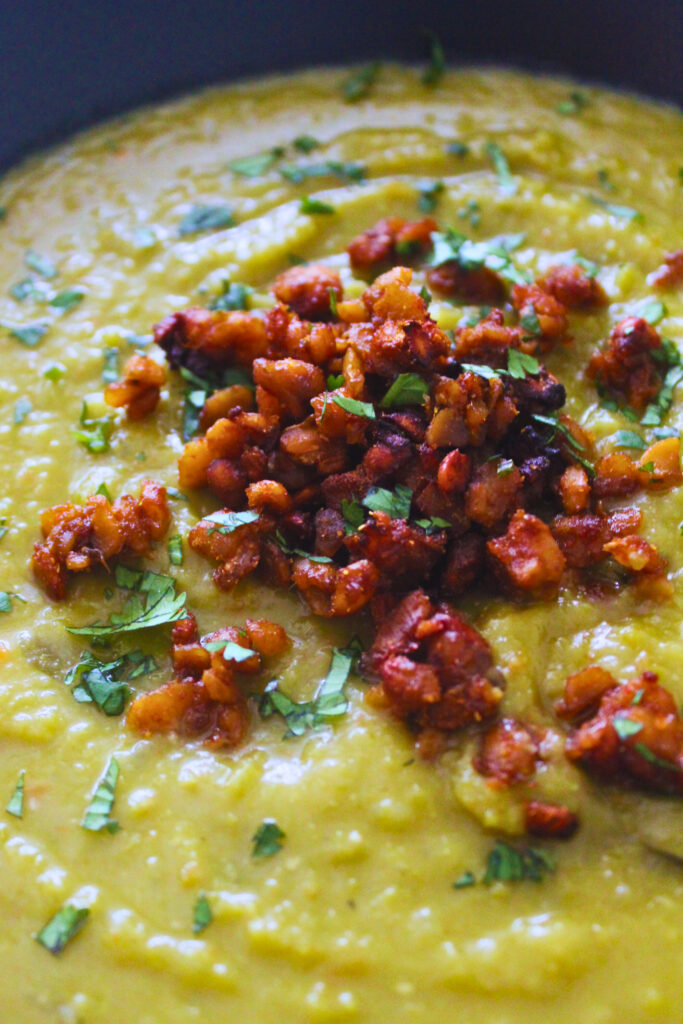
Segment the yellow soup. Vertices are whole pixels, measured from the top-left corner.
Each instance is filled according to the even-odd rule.
[[[681,291],[656,294],[645,279],[681,241],[683,121],[676,111],[597,90],[509,73],[449,73],[430,90],[411,69],[385,68],[358,103],[343,102],[340,72],[317,72],[212,91],[105,125],[13,171],[0,184],[0,317],[4,366],[0,447],[6,477],[2,495],[0,654],[0,798],[8,804],[23,771],[23,805],[0,819],[2,1020],[16,1024],[182,1024],[192,1021],[303,1022],[540,1024],[680,1022],[683,895],[681,801],[598,785],[555,750],[543,765],[532,792],[578,811],[582,828],[569,842],[539,843],[556,861],[539,881],[481,881],[495,839],[521,843],[523,790],[493,790],[471,765],[477,738],[466,730],[436,763],[420,759],[407,728],[365,702],[366,683],[352,676],[348,711],[333,724],[285,739],[282,718],[254,716],[247,745],[224,753],[167,734],[142,740],[118,717],[76,700],[64,679],[86,646],[64,628],[107,617],[122,601],[104,572],[79,575],[60,604],[47,600],[28,567],[42,509],[67,501],[82,502],[103,484],[113,496],[136,494],[147,477],[176,488],[184,381],[171,373],[157,414],[136,424],[117,413],[104,451],[90,450],[76,435],[113,412],[103,404],[103,375],[138,349],[151,353],[150,327],[171,312],[210,301],[227,281],[250,285],[252,309],[271,306],[270,283],[294,258],[322,260],[339,269],[350,298],[366,287],[352,275],[344,248],[355,235],[386,215],[417,219],[420,195],[439,221],[476,240],[522,232],[514,262],[534,275],[576,253],[595,263],[611,305],[572,317],[573,344],[549,354],[547,364],[568,386],[567,411],[594,434],[599,455],[619,428],[649,433],[603,405],[583,372],[591,354],[617,320],[659,298],[658,331],[678,345],[683,339]],[[629,499],[644,512],[643,533],[667,559],[675,596],[661,605],[641,603],[627,590],[606,602],[566,584],[555,601],[461,603],[490,644],[507,680],[503,710],[538,724],[559,726],[551,710],[568,674],[595,662],[625,680],[649,668],[681,703],[683,494],[675,489]],[[263,615],[285,625],[293,645],[276,669],[283,690],[298,700],[309,698],[328,670],[331,651],[364,625],[315,619],[296,595],[248,580],[228,595],[215,589],[208,564],[185,546],[182,565],[170,565],[165,542],[144,565],[175,577],[204,631]],[[169,679],[168,626],[120,640],[106,655],[139,649],[156,657],[156,673],[131,681],[135,693]],[[112,756],[120,768],[112,812],[120,830],[89,831],[81,821]],[[54,957],[35,936],[64,905],[90,909],[78,934]],[[172,497],[172,534],[181,536],[218,503],[206,492]],[[271,818],[283,833],[269,856],[256,856],[252,836]],[[442,328],[455,328],[468,311],[438,300],[429,309]],[[293,181],[282,169],[331,162],[332,172]],[[305,196],[333,207],[331,214],[301,212]],[[664,424],[682,427],[683,413],[676,400]],[[215,211],[197,224],[197,206]],[[453,887],[469,871],[476,884]]]

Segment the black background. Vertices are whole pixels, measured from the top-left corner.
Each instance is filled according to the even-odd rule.
[[[437,31],[450,60],[502,63],[571,74],[589,80],[624,86],[681,103],[683,99],[683,0],[472,0],[468,3],[415,2],[368,0],[290,0],[278,3],[225,0],[50,0],[0,0],[0,167],[30,148],[54,141],[75,128],[150,100],[165,97],[208,83],[314,64],[340,63],[379,57],[421,59],[428,53],[422,30]]]

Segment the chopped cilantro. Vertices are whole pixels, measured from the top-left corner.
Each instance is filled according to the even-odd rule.
[[[281,166],[280,171],[281,175],[293,184],[299,184],[310,179],[324,177],[337,177],[345,181],[360,182],[366,177],[366,170],[363,164],[356,162],[344,162],[332,160],[313,164],[296,164]]]
[[[331,205],[320,200],[317,200],[307,196],[302,198],[300,204],[300,212],[304,214],[310,215],[335,214],[335,208]]]
[[[9,293],[16,301],[21,302],[30,297],[37,297],[41,294],[40,290],[36,287],[36,281],[31,277],[27,277],[17,282],[9,288]]]
[[[203,644],[204,648],[211,652],[221,652],[225,661],[231,661],[238,664],[247,661],[257,655],[255,651],[229,640],[208,641]]]
[[[66,368],[60,364],[50,364],[43,373],[43,377],[51,382],[55,383],[62,379],[66,374]]]
[[[598,265],[594,262],[587,259],[576,253],[573,255],[573,262],[583,268],[588,277],[595,278],[599,269]]]
[[[65,314],[78,306],[85,296],[85,290],[75,288],[62,290],[50,299],[49,305],[54,308],[59,309]]]
[[[110,438],[113,427],[113,417],[107,417],[96,419],[90,417],[87,403],[83,401],[80,422],[82,430],[72,430],[73,435],[79,443],[85,447],[90,453],[99,454],[108,451],[110,447]]]
[[[285,837],[285,833],[280,828],[274,819],[265,819],[256,831],[252,838],[253,847],[252,852],[252,858],[264,858],[273,856],[282,849],[282,841]]]
[[[535,308],[531,307],[520,319],[520,324],[528,336],[533,338],[542,335],[542,330],[539,318],[536,312]]]
[[[274,149],[267,152],[248,157],[233,160],[228,165],[230,170],[239,175],[246,177],[255,177],[260,176],[268,171],[282,154],[282,149]]]
[[[276,542],[282,551],[289,556],[304,558],[316,563],[325,564],[331,563],[332,559],[326,556],[319,555],[315,555],[299,548],[292,548],[278,529],[275,536]]]
[[[497,467],[497,475],[503,477],[510,475],[515,470],[515,464],[513,460],[508,458],[503,458],[499,460]]]
[[[363,506],[371,511],[384,512],[394,519],[402,519],[407,520],[409,517],[413,493],[411,489],[398,483],[393,492],[383,488],[375,487],[371,488],[362,500]]]
[[[634,743],[634,749],[647,761],[657,767],[677,773],[680,769],[678,765],[665,760],[656,755],[642,742]]]
[[[613,204],[598,196],[590,196],[590,201],[612,215],[620,219],[632,221],[643,221],[643,215],[638,211],[628,206]]]
[[[419,295],[428,306],[432,301],[432,295],[427,288],[426,285],[423,285],[420,290]]]
[[[496,174],[498,178],[499,186],[501,193],[506,196],[511,196],[515,194],[517,190],[517,185],[511,173],[507,159],[499,145],[495,142],[488,142],[485,148],[487,154],[491,160]]]
[[[570,449],[571,455],[576,461],[580,463],[591,477],[595,475],[595,470],[593,466],[585,457],[586,452],[582,445],[574,438],[570,430],[563,424],[559,421],[557,417],[552,415],[532,414],[532,419],[538,423],[548,426],[553,430],[549,440],[552,440],[557,433],[561,434],[564,440]]]
[[[91,652],[86,650],[81,655],[79,662],[68,670],[64,681],[66,685],[72,687],[72,694],[79,703],[92,703],[107,716],[114,717],[119,715],[123,712],[130,690],[128,683],[133,680],[156,670],[156,663],[152,657],[136,650],[110,662],[103,662]]]
[[[654,474],[655,466],[653,461],[649,461],[639,467],[642,472],[646,472],[652,474]]]
[[[556,111],[562,115],[569,116],[577,116],[588,105],[589,101],[585,94],[576,91],[572,91],[567,98],[559,102],[556,107]]]
[[[195,903],[193,913],[193,934],[199,934],[204,931],[213,920],[212,910],[205,894],[200,893]]]
[[[663,319],[667,316],[668,312],[667,308],[661,300],[652,298],[642,301],[634,310],[632,314],[643,318],[654,327]]]
[[[234,226],[235,222],[231,209],[224,205],[200,205],[193,206],[190,210],[181,220],[177,231],[181,237],[209,230],[218,230]]]
[[[103,496],[111,503],[113,499],[106,482],[102,482],[98,487],[95,493],[99,495]]]
[[[30,269],[34,271],[40,276],[48,280],[50,280],[57,276],[57,269],[50,259],[31,249],[25,252],[24,259],[25,265]]]
[[[486,884],[490,884],[496,881],[520,881],[524,880],[541,881],[545,873],[552,873],[555,869],[554,861],[546,851],[531,847],[527,847],[520,850],[503,841],[498,840],[489,855],[485,874],[482,881]]]
[[[465,271],[477,269],[483,266],[495,271],[513,284],[529,284],[532,278],[527,272],[519,270],[513,265],[510,254],[522,244],[525,236],[521,234],[503,235],[481,242],[472,242],[460,233],[449,229],[445,232],[433,232],[431,236],[433,247],[433,252],[428,265],[435,267],[454,260]]]
[[[425,380],[416,373],[401,373],[394,381],[379,404],[381,408],[393,408],[408,405],[421,405],[429,391],[429,387]]]
[[[342,395],[334,395],[331,400],[346,412],[365,418],[372,419],[376,418],[375,410],[372,404],[364,402]]]
[[[118,380],[119,374],[119,352],[118,348],[106,347],[103,352],[104,367],[102,373],[102,379],[104,383],[112,383]]]
[[[673,402],[674,391],[679,382],[683,379],[683,367],[674,364],[667,372],[663,385],[655,402],[648,405],[645,412],[640,421],[641,425],[648,426],[657,426],[661,424],[663,418],[669,410]]]
[[[629,448],[643,450],[647,449],[647,444],[642,437],[633,431],[625,430],[621,429],[616,432],[613,439],[615,447],[624,448]]]
[[[343,373],[338,375],[332,374],[328,375],[327,382],[327,388],[330,390],[334,390],[340,388],[344,386],[345,380]]]
[[[12,608],[12,603],[11,599],[13,595],[7,592],[0,591],[0,613],[7,613],[11,612]]]
[[[341,506],[341,513],[344,520],[346,535],[350,535],[356,532],[363,524],[365,519],[365,515],[361,504],[358,500],[352,499],[342,499]]]
[[[119,773],[118,763],[113,756],[109,761],[104,773],[98,783],[95,791],[81,823],[82,827],[87,830],[97,832],[106,830],[112,833],[118,831],[120,826],[116,820],[110,817],[115,798],[115,791]]]
[[[597,171],[598,182],[607,192],[616,192],[616,188],[609,178],[609,173],[606,169],[602,168]]]
[[[229,311],[240,310],[245,311],[249,309],[250,303],[250,297],[253,290],[248,286],[241,283],[224,281],[222,287],[222,293],[208,304],[211,310]]]
[[[470,887],[476,885],[476,880],[474,874],[470,871],[465,871],[453,884],[453,888],[457,890]]]
[[[170,577],[150,571],[133,570],[120,565],[115,570],[115,579],[118,587],[132,591],[119,613],[112,613],[108,622],[96,622],[88,626],[78,628],[66,627],[70,633],[97,639],[107,639],[125,632],[154,627],[159,625],[176,621],[185,615],[186,593],[176,594],[174,580]]]
[[[174,565],[178,566],[183,564],[183,543],[181,535],[175,535],[170,537],[167,543],[167,549],[170,563]]]
[[[445,152],[449,155],[459,156],[459,158],[463,158],[469,154],[469,147],[465,144],[456,140],[445,145]]]
[[[508,352],[508,372],[511,377],[517,379],[523,379],[526,374],[534,375],[540,373],[540,365],[537,359],[532,356],[515,349],[510,348]]]
[[[333,287],[328,287],[328,291],[330,310],[332,316],[336,319],[338,318],[337,295]]]
[[[374,62],[357,71],[347,78],[342,85],[342,94],[346,103],[354,103],[366,97],[369,93],[379,74],[381,66],[380,62]]]
[[[67,904],[60,908],[36,936],[36,940],[45,948],[54,955],[60,954],[69,941],[83,928],[90,914],[89,908],[79,907]]]
[[[203,517],[202,522],[208,522],[215,525],[209,530],[209,534],[216,533],[227,535],[233,532],[240,527],[248,524],[257,521],[259,517],[259,513],[253,510],[246,510],[241,512],[219,511]]]
[[[16,785],[10,800],[6,808],[6,812],[19,819],[23,818],[24,798],[24,794],[25,770],[21,770]]]
[[[643,728],[643,724],[632,720],[623,714],[618,714],[612,720],[614,729],[617,734],[619,739],[623,741],[641,732]]]
[[[21,397],[14,405],[13,416],[13,421],[15,425],[19,425],[24,422],[28,414],[32,411],[33,407],[29,399],[25,397]]]
[[[188,497],[175,487],[167,487],[166,490],[167,496],[175,500],[188,501]]]
[[[429,63],[421,75],[421,80],[424,85],[431,87],[436,86],[443,76],[446,70],[446,63],[443,48],[437,36],[434,32],[428,31],[424,33],[430,44],[430,59]]]
[[[310,135],[304,134],[295,138],[292,143],[294,148],[299,151],[307,154],[320,146],[319,140]]]
[[[424,182],[416,187],[419,195],[418,204],[419,210],[424,213],[432,213],[436,208],[439,199],[445,188],[443,181],[439,180],[432,182]]]
[[[486,365],[461,363],[461,368],[463,372],[471,372],[487,380],[498,378],[502,372]]]
[[[36,323],[31,325],[27,325],[23,327],[8,328],[10,336],[14,338],[27,347],[33,348],[38,346],[48,330],[48,325],[43,323]]]
[[[457,211],[457,216],[461,219],[468,219],[472,227],[478,227],[481,221],[481,208],[479,204],[476,200],[470,199],[465,206]]]
[[[424,530],[429,535],[451,527],[451,523],[439,517],[416,519],[415,524]]]
[[[330,669],[325,679],[318,688],[312,700],[301,702],[295,702],[280,690],[276,680],[268,684],[259,705],[259,712],[262,718],[267,718],[274,714],[279,714],[285,719],[288,729],[285,738],[303,735],[307,730],[317,728],[327,723],[329,719],[335,718],[345,714],[348,709],[348,701],[344,691],[349,674],[361,650],[357,640],[344,649],[334,649]]]

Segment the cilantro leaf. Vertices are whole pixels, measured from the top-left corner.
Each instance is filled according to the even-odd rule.
[[[361,503],[354,499],[342,499],[341,506],[341,513],[344,520],[345,528],[347,536],[356,532],[363,524],[365,520],[365,516]]]
[[[504,841],[498,840],[489,855],[485,874],[482,881],[486,884],[490,884],[496,881],[521,881],[526,880],[541,881],[545,873],[553,873],[555,869],[554,861],[548,853],[540,849],[529,847],[519,850]]]
[[[193,934],[199,934],[204,931],[213,920],[212,910],[205,894],[201,893],[196,900],[193,912]]]
[[[476,879],[472,871],[465,871],[453,884],[453,888],[457,890],[470,887],[476,885]]]
[[[9,294],[18,302],[22,302],[29,297],[36,298],[42,295],[38,287],[37,289],[35,280],[31,277],[27,277],[17,282],[9,288]]]
[[[445,232],[433,232],[431,236],[433,247],[433,252],[428,265],[435,267],[454,260],[463,271],[473,270],[485,266],[493,270],[512,283],[521,284],[531,283],[531,276],[528,272],[517,269],[512,262],[510,254],[522,244],[525,236],[521,234],[503,235],[497,236],[485,241],[475,243],[469,240],[461,233],[449,229]]]
[[[312,700],[297,703],[280,690],[276,680],[268,684],[259,705],[259,713],[264,720],[274,714],[282,715],[289,728],[284,738],[303,735],[307,730],[317,728],[327,723],[329,719],[335,718],[345,714],[348,709],[348,701],[345,694],[345,686],[350,672],[359,653],[358,645],[352,643],[346,649],[333,649],[331,665],[325,680],[321,683]]]
[[[446,520],[439,517],[416,519],[415,524],[424,530],[428,534],[432,534],[441,530],[450,528],[452,524]]]
[[[167,548],[170,564],[178,566],[183,564],[183,541],[181,535],[174,535],[168,539]]]
[[[642,214],[638,211],[628,206],[614,204],[598,196],[591,195],[590,200],[593,204],[600,207],[610,214],[620,219],[632,221],[641,221],[644,219]]]
[[[310,179],[324,177],[337,177],[345,181],[360,182],[366,177],[366,169],[363,164],[356,162],[345,162],[331,160],[317,163],[283,165],[280,169],[281,175],[293,184],[299,184]]]
[[[656,400],[648,405],[640,421],[642,426],[656,426],[660,424],[673,403],[674,391],[679,382],[683,379],[683,367],[674,364],[668,371]]]
[[[246,177],[255,177],[260,176],[268,171],[282,154],[282,150],[274,149],[263,153],[248,157],[241,158],[230,161],[228,165],[230,170],[239,175]]]
[[[508,372],[511,377],[517,379],[523,379],[527,374],[534,375],[539,373],[540,367],[538,360],[531,356],[515,349],[510,348],[508,352]]]
[[[288,543],[285,538],[278,529],[275,536],[276,542],[283,552],[290,556],[304,558],[316,563],[326,564],[332,562],[332,559],[326,556],[319,555],[315,555],[299,548],[292,548]]]
[[[185,615],[186,593],[175,594],[175,581],[170,577],[150,571],[133,570],[120,565],[116,567],[115,579],[118,587],[132,591],[131,595],[127,598],[121,611],[110,616],[109,622],[96,622],[89,626],[77,628],[66,627],[71,634],[103,639],[123,633],[152,627],[176,621]]]
[[[346,103],[354,103],[366,97],[369,93],[378,76],[381,66],[380,62],[373,62],[352,74],[342,85],[342,94]]]
[[[647,449],[647,444],[642,437],[633,431],[620,429],[613,436],[615,447],[636,449],[643,450]]]
[[[15,425],[21,425],[33,408],[32,404],[28,398],[22,397],[15,403],[13,413],[13,421]]]
[[[282,840],[286,838],[285,834],[279,827],[274,819],[264,819],[252,837],[253,848],[252,853],[252,858],[264,858],[273,856],[282,849]]]
[[[118,761],[112,757],[109,761],[104,773],[99,782],[81,823],[82,827],[87,830],[97,832],[106,830],[113,833],[119,830],[119,823],[110,817],[115,798],[115,791],[119,773]]]
[[[226,536],[242,526],[257,521],[259,517],[259,513],[253,510],[246,510],[241,512],[218,511],[202,518],[202,522],[209,522],[217,525],[209,531],[210,534],[216,532]]]
[[[505,196],[513,196],[517,191],[517,185],[511,173],[507,159],[499,145],[495,142],[488,142],[485,147],[486,152],[491,160],[498,179],[499,186],[501,193]]]
[[[652,298],[646,299],[637,306],[633,311],[633,315],[641,317],[654,326],[667,316],[668,312],[667,308],[661,300]]]
[[[566,99],[559,102],[556,107],[556,111],[561,114],[567,116],[577,116],[587,106],[589,102],[588,98],[584,94],[577,91],[572,91]]]
[[[87,403],[83,401],[79,424],[85,429],[70,431],[76,440],[92,453],[99,454],[108,451],[110,447],[110,438],[113,428],[113,417],[107,417],[96,419],[90,417]]]
[[[424,213],[432,213],[436,208],[440,196],[443,192],[445,188],[443,181],[439,180],[432,182],[425,182],[417,186],[418,194],[419,192],[418,206],[419,210]]]
[[[49,305],[54,308],[62,310],[62,313],[66,314],[80,304],[86,294],[84,290],[75,288],[73,289],[66,289],[59,292],[50,299]]]
[[[102,379],[104,383],[112,383],[118,380],[119,374],[119,349],[112,347],[106,347],[103,352],[104,366],[102,373]]]
[[[394,381],[379,404],[381,408],[393,408],[408,405],[421,405],[429,391],[429,387],[426,381],[416,373],[401,373]]]
[[[478,227],[481,221],[481,208],[479,204],[476,200],[470,199],[465,206],[457,211],[458,218],[463,219],[468,219],[472,227]]]
[[[557,417],[552,415],[532,414],[531,418],[540,424],[550,427],[552,431],[549,440],[552,440],[555,435],[559,433],[569,448],[572,457],[584,467],[590,477],[595,476],[595,469],[591,462],[585,458],[586,450],[573,436],[567,426],[560,422]]]
[[[295,138],[292,143],[293,147],[299,151],[307,154],[320,146],[320,142],[311,135],[305,134]]]
[[[218,230],[234,226],[235,222],[231,209],[224,205],[205,205],[199,204],[192,207],[188,213],[181,220],[177,231],[181,237],[209,230]]]
[[[26,347],[33,348],[38,346],[48,330],[48,325],[43,323],[36,323],[31,325],[27,325],[23,327],[8,328],[10,336],[17,340]]]
[[[222,311],[249,310],[250,298],[253,290],[248,286],[241,283],[224,281],[222,287],[222,293],[209,303],[209,309]]]
[[[89,908],[83,907],[77,907],[70,904],[62,906],[36,936],[36,940],[49,951],[55,955],[60,954],[69,941],[83,928],[90,914]]]
[[[411,489],[399,483],[393,492],[387,489],[375,487],[371,488],[362,500],[362,504],[371,511],[379,511],[387,513],[391,518],[407,520],[409,517],[413,493]]]
[[[346,396],[335,394],[332,399],[333,402],[345,411],[358,416],[370,419],[375,419],[376,417],[374,406],[370,403],[363,402]]]
[[[239,664],[252,658],[258,653],[253,650],[244,647],[233,641],[223,640],[204,642],[203,647],[210,652],[222,652],[223,658],[227,661],[232,661]]]
[[[443,48],[437,36],[434,32],[424,32],[430,43],[430,61],[421,76],[421,80],[424,85],[431,87],[436,86],[445,73],[446,67],[446,63]]]
[[[619,714],[613,718],[612,723],[615,731],[618,735],[619,739],[623,741],[641,732],[643,728],[643,723],[631,720],[627,715]]]
[[[27,267],[35,272],[40,276],[49,280],[57,276],[57,270],[55,266],[49,258],[29,248],[24,255],[24,262]]]
[[[24,792],[25,770],[21,770],[16,785],[11,798],[6,808],[6,812],[20,819],[23,818],[24,796]]]
[[[678,765],[667,761],[657,756],[642,742],[634,743],[634,748],[645,760],[659,768],[675,772],[681,771]]]
[[[520,317],[520,324],[526,333],[532,338],[539,337],[542,333],[542,329],[539,318],[535,309],[532,307]]]
[[[92,652],[86,650],[81,655],[79,662],[68,670],[64,681],[66,685],[71,686],[74,698],[80,703],[94,703],[97,708],[108,716],[118,716],[123,712],[130,690],[128,683],[133,680],[156,670],[157,666],[153,658],[137,650],[109,662],[100,661]]]
[[[331,205],[320,200],[317,200],[307,196],[302,198],[300,204],[300,212],[309,215],[327,215],[335,213],[335,208]]]
[[[481,377],[486,380],[490,380],[499,377],[502,372],[484,364],[477,364],[461,363],[460,365],[463,372],[471,372]]]

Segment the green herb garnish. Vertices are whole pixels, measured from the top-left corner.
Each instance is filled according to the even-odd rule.
[[[190,210],[181,220],[177,231],[181,237],[209,230],[218,230],[234,226],[235,222],[231,209],[224,205],[195,205]]]
[[[667,308],[661,300],[657,299],[647,299],[637,305],[633,312],[633,315],[641,317],[654,326],[667,316],[668,312]]]
[[[376,416],[374,406],[370,403],[363,402],[343,395],[334,394],[331,400],[346,412],[362,417],[375,420]]]
[[[276,680],[268,684],[259,705],[259,712],[262,718],[267,718],[274,714],[282,715],[289,728],[284,738],[303,735],[306,731],[326,725],[330,720],[345,714],[348,709],[348,700],[345,693],[345,687],[349,674],[360,651],[360,645],[355,641],[344,649],[334,649],[330,669],[325,679],[318,688],[312,700],[297,703],[280,690]]]
[[[99,782],[81,823],[82,827],[87,830],[97,832],[106,830],[113,834],[118,831],[120,826],[116,820],[110,817],[115,798],[115,791],[119,773],[118,762],[112,756]]]
[[[308,134],[304,134],[295,138],[292,143],[294,148],[299,151],[307,154],[320,146],[320,142],[315,138]]]
[[[377,487],[371,488],[362,500],[363,506],[371,511],[377,511],[386,513],[393,519],[399,519],[408,520],[410,513],[413,493],[411,489],[398,483],[393,491]]]
[[[96,454],[107,452],[110,447],[110,439],[113,428],[113,417],[107,417],[96,419],[90,417],[87,404],[84,400],[82,406],[80,424],[83,429],[71,431],[76,440],[90,452]]]
[[[481,208],[479,204],[476,200],[470,199],[465,206],[457,211],[458,218],[463,219],[468,219],[472,227],[478,227],[481,221]]]
[[[643,724],[632,720],[623,714],[618,714],[613,718],[612,723],[615,731],[618,735],[619,739],[623,741],[641,732],[643,728]]]
[[[485,266],[493,270],[512,283],[519,284],[529,284],[532,276],[527,272],[517,269],[512,263],[511,252],[518,248],[524,240],[524,234],[503,235],[481,242],[473,242],[460,233],[449,229],[445,232],[433,232],[431,236],[433,247],[433,252],[428,265],[435,267],[454,260],[462,270],[469,271]]]
[[[599,196],[590,196],[590,201],[612,215],[624,220],[637,221],[641,221],[644,219],[642,214],[638,211],[630,207],[611,203]]]
[[[260,176],[268,171],[282,154],[282,149],[274,149],[267,152],[249,157],[236,159],[227,164],[230,170],[239,175],[246,177],[255,177]]]
[[[380,62],[373,62],[351,75],[342,85],[342,94],[346,103],[354,103],[366,97],[369,93],[378,76],[381,66]]]
[[[223,656],[224,660],[234,662],[239,664],[257,656],[257,652],[251,649],[243,647],[239,644],[229,640],[203,642],[205,649],[211,652],[221,652]]]
[[[123,712],[130,690],[128,682],[157,670],[156,663],[150,655],[145,655],[140,651],[134,651],[108,662],[102,661],[89,651],[84,651],[78,663],[70,668],[65,677],[64,683],[72,688],[72,694],[79,703],[92,703],[107,716],[118,716]]]
[[[379,404],[381,408],[394,408],[409,405],[421,405],[429,391],[429,387],[426,381],[416,373],[401,373],[394,381]]]
[[[300,204],[300,212],[309,215],[326,215],[335,213],[335,208],[331,205],[325,202],[308,197],[302,197]]]
[[[89,908],[83,907],[78,907],[68,904],[60,908],[57,912],[36,936],[36,941],[53,954],[58,955],[83,927],[88,919],[90,912]]]
[[[23,327],[8,328],[10,336],[14,338],[26,347],[33,348],[38,346],[48,330],[48,325],[43,323],[37,323]]]
[[[625,430],[621,429],[616,432],[613,437],[615,447],[624,448],[629,448],[643,450],[647,449],[647,444],[642,437],[633,431]]]
[[[344,520],[345,530],[347,536],[356,532],[363,524],[365,520],[365,514],[362,506],[360,502],[354,499],[342,499],[341,506],[341,513]]]
[[[120,565],[115,570],[116,585],[120,588],[132,591],[131,595],[127,598],[120,612],[112,614],[108,622],[96,622],[89,626],[77,628],[67,627],[70,633],[101,640],[127,632],[154,627],[159,625],[176,621],[185,615],[186,593],[176,594],[174,580],[170,577],[150,571],[133,570]]]
[[[108,384],[117,381],[119,376],[119,352],[118,348],[106,347],[103,353],[104,367],[102,373],[102,378],[103,382]]]
[[[510,348],[508,352],[508,372],[511,377],[515,379],[523,379],[527,374],[534,375],[540,373],[540,364],[538,360],[532,356],[515,349]]]
[[[22,397],[15,403],[13,411],[13,421],[15,425],[19,425],[24,422],[27,416],[33,409],[32,404],[28,398]]]
[[[520,850],[499,839],[489,855],[485,874],[482,881],[486,884],[490,884],[496,881],[517,881],[530,880],[538,882],[542,880],[545,874],[554,872],[555,866],[553,859],[547,852],[537,848],[527,847]]]
[[[589,99],[583,94],[577,91],[572,91],[567,98],[559,102],[556,107],[556,111],[561,114],[567,116],[577,116],[588,105]]]
[[[452,155],[463,158],[469,154],[469,147],[465,144],[456,140],[445,145],[445,151],[448,155]]]
[[[520,324],[526,333],[526,338],[535,338],[542,335],[542,328],[536,311],[532,306],[520,319]]]
[[[54,308],[59,309],[65,314],[78,306],[85,296],[85,291],[81,289],[66,289],[53,296],[50,300],[49,305]]]
[[[209,532],[211,534],[217,532],[223,535],[227,535],[233,532],[240,527],[257,521],[259,517],[259,513],[253,510],[246,510],[239,512],[233,512],[219,511],[204,517],[201,522],[208,522],[216,525],[211,528]]]
[[[675,772],[680,772],[679,766],[663,759],[654,754],[645,744],[639,742],[634,745],[634,749],[648,762],[659,768]]]
[[[434,32],[429,31],[424,33],[430,43],[430,61],[421,76],[421,80],[424,85],[431,87],[436,86],[445,73],[446,67],[446,63],[443,48],[437,36]]]
[[[457,890],[470,887],[476,885],[476,879],[474,875],[471,871],[465,871],[453,884],[453,888]]]
[[[9,288],[9,293],[16,301],[21,302],[30,297],[37,297],[42,294],[36,286],[35,280],[31,277],[27,277],[17,282]]]
[[[345,181],[358,182],[362,181],[366,175],[366,169],[363,164],[356,162],[344,162],[332,160],[313,164],[299,164],[285,165],[280,168],[281,175],[293,184],[300,184],[307,180],[324,177],[337,177]]]
[[[24,262],[27,267],[32,270],[45,279],[50,280],[57,276],[57,269],[50,259],[29,248],[24,255]]]
[[[24,798],[24,794],[25,770],[21,770],[16,785],[11,798],[6,808],[6,812],[19,819],[23,818]]]
[[[200,934],[212,923],[213,917],[211,907],[205,894],[201,893],[196,900],[193,912],[193,934]]]
[[[252,838],[253,847],[252,852],[252,858],[264,858],[273,856],[282,849],[282,841],[285,837],[285,833],[280,828],[274,819],[265,819],[256,831]]]
[[[499,145],[495,142],[488,142],[485,147],[486,152],[492,162],[495,172],[497,176],[501,193],[506,196],[511,196],[515,194],[517,190],[517,185],[511,173],[507,159]]]
[[[213,310],[228,311],[240,310],[245,311],[249,309],[250,303],[250,297],[253,291],[249,286],[236,282],[231,282],[224,281],[222,287],[223,289],[221,294],[209,303],[209,309]]]
[[[590,477],[595,476],[595,470],[591,462],[587,460],[585,448],[574,438],[569,429],[554,416],[550,415],[532,414],[532,419],[538,423],[548,426],[553,430],[549,440],[552,440],[555,434],[559,433],[563,438],[570,450],[572,457],[584,467]]]
[[[418,194],[419,192],[418,206],[419,210],[424,213],[432,213],[436,208],[440,196],[443,192],[445,188],[443,181],[438,180],[433,182],[425,182],[417,186]]]
[[[281,532],[277,530],[275,536],[275,541],[283,552],[291,557],[295,557],[304,558],[316,563],[325,564],[331,563],[332,559],[326,556],[312,554],[302,549],[291,547]]]
[[[181,535],[175,535],[170,537],[167,543],[167,549],[170,563],[174,565],[178,566],[183,564],[183,541]]]

